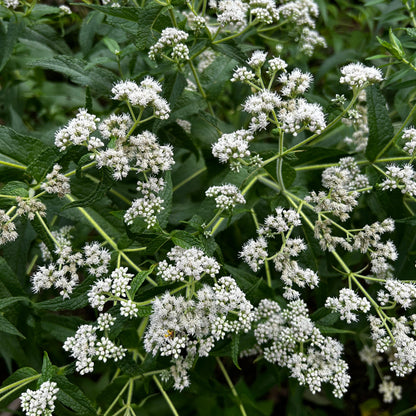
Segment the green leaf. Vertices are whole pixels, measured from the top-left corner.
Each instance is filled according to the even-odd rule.
[[[394,132],[393,126],[386,107],[386,102],[384,97],[378,88],[374,86],[371,86],[366,90],[367,96],[368,119],[369,135],[368,142],[365,154],[369,161],[375,161],[387,148],[393,136]]]
[[[171,176],[171,172],[167,171],[164,178],[165,182],[165,186],[163,190],[159,193],[160,198],[164,201],[162,205],[164,209],[157,215],[159,224],[163,229],[167,226],[170,213],[172,205],[172,198],[173,192]]]
[[[14,384],[25,379],[38,375],[37,371],[30,367],[22,367],[17,370],[7,378],[3,382],[1,386],[3,388],[10,386],[10,390]],[[12,395],[7,396],[5,399],[7,404],[18,397],[21,393],[19,390]],[[28,389],[37,382],[34,380],[29,384],[22,384],[22,389]],[[2,401],[0,398],[0,404]]]
[[[13,52],[14,47],[22,30],[23,26],[22,23],[9,22],[7,26],[7,32],[6,27],[4,20],[0,20],[0,71],[4,68]]]
[[[55,250],[55,244],[52,238],[45,228],[42,222],[38,217],[39,216],[35,216],[33,220],[32,219],[31,224],[36,232],[37,232],[38,236],[46,246],[50,252],[53,258],[54,254]]]
[[[63,39],[50,25],[44,24],[38,24],[31,27],[27,27],[22,34],[22,38],[30,40],[32,42],[36,42],[40,45],[49,47],[53,51],[61,54],[68,55],[72,53],[69,47]],[[54,8],[55,10],[59,10],[59,8]]]
[[[7,289],[13,296],[17,296],[22,295],[25,293],[22,288],[20,283],[17,277],[4,258],[0,256],[0,281]]]
[[[0,160],[3,161],[12,163],[24,167],[28,165],[43,151],[48,148],[45,144],[38,139],[20,134],[10,128],[4,126],[0,126]],[[0,171],[5,168],[0,166]]]
[[[138,306],[138,313],[137,313],[139,317],[143,317],[150,316],[152,312],[152,306],[150,305],[147,305],[143,306]]]
[[[101,179],[96,185],[95,189],[91,193],[85,197],[72,202],[65,205],[62,209],[63,210],[76,207],[84,207],[89,206],[102,199],[111,188],[115,181],[111,174],[110,170],[107,168],[102,168],[100,171]]]
[[[136,274],[136,275],[133,279],[130,284],[131,289],[129,291],[132,298],[134,298],[134,296],[137,292],[138,290],[144,282],[149,274],[150,274],[152,270],[151,269],[146,271],[142,271]]]
[[[234,334],[232,335],[231,348],[231,355],[233,362],[238,369],[241,370],[241,369],[238,362],[239,352],[239,347],[240,335],[238,334]]]
[[[38,381],[38,387],[44,382],[52,379],[52,378],[56,373],[56,367],[52,365],[52,364],[46,351],[44,351],[42,368],[41,371],[41,376],[39,380]]]
[[[11,297],[0,299],[0,310],[6,308],[15,303],[20,302],[26,302],[30,303],[30,299],[26,297],[22,296],[18,296],[14,297]]]
[[[57,399],[64,405],[68,407],[74,411],[76,415],[83,416],[96,416],[97,412],[91,402],[79,388],[70,382],[69,382],[67,378],[63,376],[54,376],[53,379],[57,384],[59,390],[57,394]]]
[[[229,58],[231,58],[239,63],[244,64],[245,64],[247,58],[245,54],[235,42],[231,41],[226,43],[213,44],[212,47],[215,51],[217,51],[226,56]]]
[[[2,332],[13,335],[16,335],[20,337],[25,338],[23,334],[8,320],[2,315],[0,313],[0,332]]]
[[[116,54],[120,52],[121,50],[120,46],[119,45],[116,40],[113,39],[108,37],[104,37],[102,40],[107,47],[111,53]]]
[[[176,245],[186,249],[193,247],[201,248],[202,247],[201,243],[196,237],[189,233],[185,231],[181,230],[174,230],[171,234],[171,238],[173,243]]]
[[[58,72],[66,76],[75,83],[84,87],[88,86],[93,90],[101,95],[107,95],[111,89],[112,85],[116,80],[116,76],[110,71],[102,67],[94,66],[78,58],[71,56],[59,55],[51,58],[44,58],[31,61],[28,65],[32,67],[38,67]]]
[[[99,32],[103,25],[104,14],[97,11],[91,11],[88,15],[82,22],[78,37],[80,46],[82,51],[84,55],[87,55],[93,47],[95,35]]]
[[[53,166],[62,156],[57,148],[48,147],[39,153],[39,155],[31,161],[27,168],[27,173],[35,178],[39,182],[51,171]]]
[[[4,195],[28,197],[29,194],[28,190],[28,186],[26,183],[18,181],[12,181],[7,183],[0,189],[0,193]],[[7,200],[8,202],[13,200],[14,199]]]
[[[340,329],[332,327],[324,326],[320,325],[316,325],[319,330],[320,330],[322,334],[356,334],[356,332],[351,330]]]
[[[88,304],[88,291],[91,285],[95,279],[93,275],[84,280],[80,285],[75,288],[69,299],[64,299],[60,296],[56,298],[33,304],[34,307],[38,309],[44,309],[52,311],[67,310],[71,310],[80,309],[84,307]]]

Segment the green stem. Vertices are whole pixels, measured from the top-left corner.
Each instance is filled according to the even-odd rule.
[[[0,165],[2,165],[15,168],[17,169],[26,170],[27,168],[26,166],[13,163],[9,162],[3,161],[0,160]]]
[[[227,382],[228,386],[229,386],[234,397],[238,400],[239,406],[240,411],[243,416],[247,416],[247,414],[240,398],[230,378],[228,373],[219,357],[216,357],[216,360]]]
[[[39,212],[36,212],[36,216],[49,236],[52,240],[56,246],[56,247],[60,247],[60,245],[49,229],[49,228],[46,224],[43,219],[40,215]]]
[[[160,391],[164,397],[170,409],[175,416],[179,416],[179,414],[177,411],[170,398],[167,394],[162,385],[156,376],[154,374],[153,379]]]
[[[125,384],[116,397],[107,409],[103,416],[109,416],[110,414],[110,412],[122,395],[129,385],[130,381],[130,378]]]
[[[23,379],[15,382],[6,386],[2,388],[0,388],[0,394],[14,388],[19,387],[19,388],[31,382],[40,378],[41,374],[37,374]]]
[[[198,176],[202,173],[207,170],[207,167],[203,167],[182,181],[174,187],[173,188],[173,192],[174,192],[183,186],[187,183],[194,179],[194,178]]]
[[[215,46],[215,44],[219,44],[235,38],[242,35],[250,29],[252,25],[248,25],[240,32],[234,33],[234,34],[224,38],[222,38],[212,42]]]
[[[215,116],[214,112],[210,103],[207,98],[207,96],[203,88],[196,70],[194,65],[192,61],[188,61],[196,83],[199,91],[203,98],[206,102],[208,106],[208,108],[212,116]]]

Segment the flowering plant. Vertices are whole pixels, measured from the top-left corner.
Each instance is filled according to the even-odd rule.
[[[352,36],[339,26],[344,2],[301,0],[162,0],[85,2],[59,6],[19,0],[0,0],[0,72],[2,98],[0,136],[0,346],[2,379],[0,404],[17,414],[48,415],[230,414],[255,415],[288,414],[382,412],[399,415],[412,412],[416,352],[415,217],[416,201],[414,87],[416,22],[414,1],[364,1],[365,7],[350,4],[344,24],[351,28],[362,25]],[[359,34],[367,23],[366,35]]]

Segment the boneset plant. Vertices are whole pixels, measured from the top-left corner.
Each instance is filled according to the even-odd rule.
[[[0,129],[0,310],[2,370],[1,405],[21,415],[243,414],[248,415],[332,413],[341,409],[346,414],[375,410],[405,414],[414,410],[411,393],[416,360],[416,331],[414,247],[416,197],[414,97],[415,2],[374,2],[354,12],[391,13],[377,28],[379,45],[367,39],[365,55],[345,60],[327,30],[339,17],[336,5],[321,1],[324,22],[320,21],[318,2],[311,0],[274,1],[240,0],[181,1],[135,0],[128,2],[79,3],[59,6],[19,1],[1,1],[0,10],[2,125]],[[365,62],[372,52],[375,65]],[[325,60],[325,47],[334,56]]]

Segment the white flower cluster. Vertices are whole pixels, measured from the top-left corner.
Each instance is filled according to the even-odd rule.
[[[366,176],[360,173],[358,166],[352,157],[348,157],[340,160],[338,166],[328,168],[323,171],[322,176],[322,183],[325,188],[329,189],[328,193],[321,191],[317,193],[313,191],[305,199],[305,201],[314,204],[316,212],[330,213],[337,217],[342,221],[346,221],[349,217],[349,214],[358,203],[357,201],[359,194],[356,189],[364,188],[368,186],[368,180]]]
[[[401,400],[402,396],[402,386],[398,385],[397,385],[392,381],[390,376],[384,376],[381,384],[379,384],[378,389],[379,393],[383,394],[383,402],[386,403],[392,403],[394,399],[399,400]]]
[[[222,27],[230,25],[232,29],[237,30],[247,25],[247,13],[249,8],[248,5],[241,0],[219,0],[217,8],[217,21]]]
[[[262,23],[269,24],[273,23],[274,20],[277,21],[279,17],[278,13],[278,9],[276,7],[275,1],[271,0],[250,0],[249,3],[250,10],[250,14],[255,17],[256,20]]]
[[[351,63],[341,68],[340,73],[341,71],[342,76],[340,79],[340,83],[345,83],[351,88],[364,88],[372,84],[381,82],[383,80],[383,76],[380,70],[374,67],[369,67],[365,66],[361,63]]]
[[[35,217],[36,214],[38,214],[42,217],[46,217],[46,207],[39,199],[33,198],[28,198],[16,197],[17,206],[16,215],[21,216],[26,215],[31,222]]]
[[[139,172],[150,172],[153,174],[157,174],[171,169],[172,165],[174,164],[172,147],[169,145],[160,145],[158,142],[157,136],[147,130],[135,136],[131,136],[129,139],[129,143],[134,147],[130,150],[136,157],[136,166]]]
[[[2,3],[6,8],[11,8],[15,9],[20,5],[19,0],[3,0]]]
[[[338,297],[328,297],[325,303],[325,307],[330,308],[339,313],[341,320],[346,320],[347,323],[358,321],[357,316],[354,312],[359,310],[365,313],[369,311],[371,306],[368,300],[359,296],[352,290],[348,288],[344,288],[340,290]]]
[[[2,245],[12,241],[16,240],[19,234],[15,231],[16,229],[15,225],[9,215],[7,215],[5,211],[1,209],[0,210],[0,245]]]
[[[55,406],[56,395],[59,390],[56,383],[52,381],[46,381],[42,383],[38,389],[34,391],[29,389],[22,393],[20,397],[22,410],[26,413],[27,416],[52,416]]]
[[[85,245],[83,254],[79,252],[74,253],[72,249],[71,242],[69,238],[69,230],[65,229],[62,233],[54,252],[57,257],[56,262],[51,262],[45,266],[40,266],[36,272],[31,276],[32,290],[36,293],[43,289],[50,289],[52,286],[61,290],[60,294],[67,299],[79,281],[78,269],[84,266],[88,267],[88,272],[93,275],[99,277],[107,272],[107,268],[110,260],[110,254],[106,249],[100,248],[99,244],[95,242]],[[45,260],[52,260],[52,254],[44,247],[42,251]]]
[[[283,5],[279,7],[278,11],[279,17],[290,20],[295,26],[302,26],[315,27],[315,20],[319,15],[319,10],[318,6],[315,1],[311,0],[295,0],[293,1],[285,1]]]
[[[387,190],[400,189],[403,194],[408,194],[412,196],[416,196],[416,174],[411,164],[406,164],[402,167],[393,164],[388,166],[386,172],[387,177],[380,185],[382,190]]]
[[[124,357],[127,350],[121,346],[118,346],[108,338],[103,336],[99,338],[96,333],[98,328],[91,325],[81,325],[78,329],[73,337],[68,337],[63,345],[64,351],[69,351],[71,356],[77,361],[75,363],[76,369],[81,375],[92,372],[94,368],[94,363],[93,358],[105,362],[110,359],[117,361]]]
[[[303,73],[300,69],[296,68],[292,72],[288,73],[282,73],[279,77],[279,81],[282,85],[280,92],[284,96],[291,98],[304,94],[309,88],[313,79],[311,73]]]
[[[132,105],[142,108],[153,107],[155,117],[165,120],[169,118],[170,110],[169,103],[159,95],[162,91],[162,88],[159,82],[155,81],[152,77],[148,76],[143,80],[141,81],[139,86],[136,82],[130,80],[117,82],[112,88],[113,98],[114,100],[127,101]]]
[[[300,51],[304,53],[304,54],[308,56],[312,56],[312,55],[317,46],[325,47],[327,46],[325,38],[320,35],[317,31],[306,26],[302,28],[301,33],[299,37],[299,41]]]
[[[396,279],[388,278],[384,284],[385,291],[381,290],[377,293],[377,297],[379,302],[381,306],[386,306],[390,302],[396,303],[400,305],[406,309],[412,306],[413,302],[416,298],[416,287],[415,283],[410,283],[402,282]]]
[[[209,352],[215,345],[215,341],[223,339],[227,334],[250,330],[253,317],[253,307],[231,277],[226,276],[219,279],[217,283],[212,287],[205,285],[195,293],[195,299],[186,300],[183,296],[176,296],[166,293],[154,301],[152,313],[144,339],[145,350],[155,355],[159,353],[163,356],[171,356],[173,364],[170,374],[175,380],[174,388],[181,390],[189,385],[189,378],[187,371],[196,356],[208,356]]]
[[[156,44],[150,47],[149,58],[156,61],[157,56],[161,55],[162,51],[166,48],[170,48],[172,49],[170,57],[177,62],[189,60],[189,50],[187,46],[183,43],[188,37],[187,33],[181,30],[171,27],[164,28],[159,39]]]
[[[82,145],[87,147],[89,151],[102,147],[104,144],[99,138],[90,136],[93,132],[97,130],[97,123],[101,120],[93,114],[89,114],[86,109],[81,108],[74,119],[70,120],[66,126],[55,133],[55,145],[62,151],[66,150],[69,145]]]
[[[159,263],[157,275],[166,281],[183,281],[188,277],[196,280],[200,280],[206,274],[214,278],[220,272],[220,264],[213,258],[205,255],[203,251],[194,247],[187,249],[177,246],[175,246],[168,252],[167,257],[175,264],[171,264],[164,260]]]
[[[283,71],[278,78],[280,84],[280,95],[273,91],[264,88],[248,97],[243,105],[244,110],[252,115],[250,127],[250,131],[254,133],[255,131],[265,129],[268,124],[268,118],[270,113],[276,111],[277,118],[280,123],[283,130],[296,136],[299,131],[305,129],[315,133],[320,133],[326,126],[325,116],[320,105],[316,103],[309,103],[306,99],[298,97],[306,92],[312,81],[312,74],[303,72],[297,68],[286,74],[287,63],[280,58],[274,57],[267,61],[267,53],[259,51],[254,51],[247,63],[258,72],[261,67],[267,63],[268,67],[267,74],[271,77],[270,84],[271,85],[278,71]],[[231,81],[241,81],[249,84],[257,83],[261,86],[263,80],[256,80],[256,75],[250,70],[244,67],[237,67],[234,73]]]
[[[158,174],[170,170],[174,163],[172,147],[169,145],[160,145],[156,136],[147,130],[135,136],[130,136],[126,143],[119,142],[116,149],[107,149],[106,151],[98,153],[96,157],[98,167],[105,166],[109,166],[113,168],[116,179],[121,179],[127,175],[130,169],[130,164],[133,164],[137,173],[145,173]],[[142,193],[143,197],[133,200],[132,205],[126,212],[124,216],[125,222],[130,225],[136,217],[143,217],[149,228],[155,225],[157,221],[156,215],[163,209],[163,200],[158,195],[163,189],[165,184],[163,179],[152,176],[145,176],[143,181],[137,181],[137,190]]]
[[[351,136],[344,139],[345,143],[351,145],[355,151],[360,152],[365,151],[368,141],[368,136],[369,130],[368,125],[368,121],[366,101],[366,91],[362,90],[359,95],[357,99],[357,103],[354,109],[348,112],[348,117],[341,119],[343,123],[354,128],[354,131]]]
[[[275,209],[275,214],[267,216],[264,221],[264,225],[260,226],[258,230],[258,238],[249,240],[243,247],[240,255],[253,271],[257,271],[267,258],[268,238],[272,239],[279,235],[283,236],[283,243],[279,251],[272,257],[276,271],[281,272],[281,278],[285,286],[283,296],[287,299],[297,299],[300,295],[298,291],[292,288],[294,284],[301,288],[308,286],[312,288],[316,287],[319,282],[319,277],[314,271],[308,268],[304,269],[293,258],[298,256],[301,252],[306,250],[306,246],[302,238],[288,238],[294,227],[301,225],[300,216],[296,211],[289,209],[287,210],[279,207]],[[288,233],[287,237],[284,233]]]
[[[412,127],[408,127],[410,128],[406,128],[403,132],[402,138],[406,140],[406,142],[404,145],[403,150],[410,154],[412,156],[416,155],[415,154],[416,146],[416,128]]]
[[[129,131],[133,124],[133,122],[130,115],[124,113],[120,115],[112,114],[101,122],[98,126],[98,128],[103,138],[106,139],[115,138],[119,140],[124,141]]]
[[[360,359],[368,365],[371,366],[379,363],[383,360],[382,356],[379,355],[374,345],[368,346],[369,345],[364,345],[362,350],[359,351],[359,355]]]
[[[131,318],[137,317],[138,310],[137,306],[129,297],[130,282],[133,277],[133,275],[129,273],[127,267],[119,267],[114,270],[109,277],[96,281],[91,287],[88,293],[88,301],[92,307],[102,311],[106,302],[109,301],[120,301],[120,311],[121,315]]]
[[[310,319],[306,304],[301,300],[291,301],[283,311],[276,302],[263,298],[255,312],[256,328],[254,332],[258,343],[262,348],[265,359],[282,367],[289,368],[290,376],[297,379],[301,385],[307,385],[312,393],[320,392],[323,383],[330,383],[334,386],[333,394],[337,397],[342,397],[346,391],[350,381],[347,363],[340,357],[343,349],[342,344],[330,337],[325,337]]]
[[[212,145],[212,152],[213,156],[218,158],[221,163],[225,163],[230,162],[230,169],[238,172],[242,166],[241,160],[246,160],[250,157],[249,142],[254,139],[254,137],[249,130],[238,130],[232,133],[223,134],[218,140],[217,142]]]
[[[397,377],[403,377],[412,372],[416,366],[416,351],[415,326],[416,316],[412,315],[409,320],[405,315],[398,318],[390,317],[389,321],[392,326],[390,330],[391,336],[387,331],[386,327],[387,323],[382,321],[379,317],[373,316],[369,316],[370,327],[371,331],[371,338],[375,343],[376,351],[380,353],[389,352],[389,358],[390,370],[395,373]]]
[[[215,197],[216,208],[222,210],[230,210],[234,208],[238,204],[245,204],[246,202],[245,198],[241,193],[237,186],[230,184],[226,184],[219,186],[211,186],[205,193],[207,197]]]
[[[59,172],[63,168],[59,164],[55,164],[51,172],[46,175],[45,181],[41,183],[41,189],[45,190],[48,194],[57,194],[60,198],[71,192],[70,183],[69,178]]]
[[[256,239],[251,239],[245,243],[241,252],[240,255],[253,271],[258,271],[260,267],[264,262],[268,255],[267,250],[268,244],[265,237],[272,238],[277,234],[287,232],[292,227],[300,225],[300,219],[298,214],[292,210],[286,210],[280,207],[277,207],[274,215],[270,215],[266,217],[264,225],[259,228],[258,231],[259,237]]]

